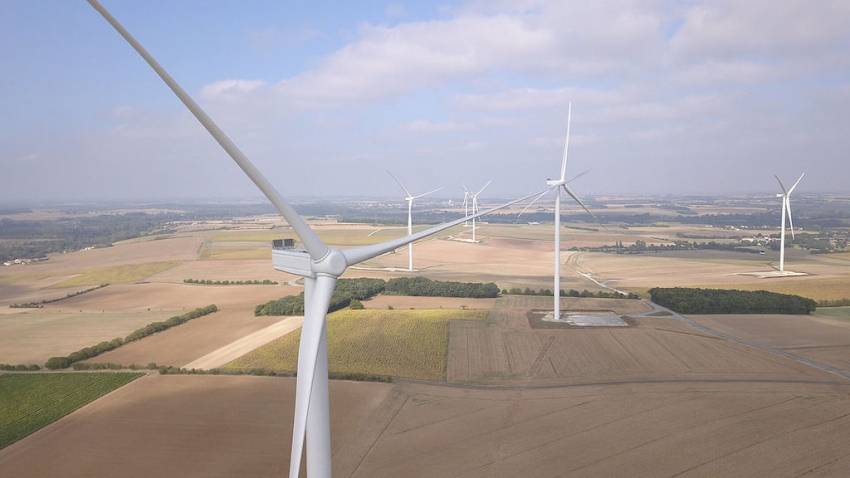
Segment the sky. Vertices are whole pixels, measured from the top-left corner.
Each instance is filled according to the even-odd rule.
[[[788,183],[805,170],[799,192],[850,192],[850,2],[845,0],[585,1],[340,2],[101,0],[111,12],[199,102],[286,197],[395,196],[401,192],[384,170],[390,169],[415,193],[445,186],[439,197],[462,196],[462,184],[474,189],[493,179],[487,194],[504,197],[537,191],[559,173],[570,101],[573,117],[567,176],[591,170],[573,185],[579,194],[737,194],[775,192],[775,173]],[[81,0],[3,0],[0,33],[0,204],[48,201],[222,199],[259,197],[259,193],[149,67],[87,3]]]

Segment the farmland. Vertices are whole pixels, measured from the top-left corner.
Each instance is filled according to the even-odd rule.
[[[129,373],[101,373],[97,374],[47,373],[43,374],[14,374],[0,375],[0,449],[7,446],[99,397],[138,378],[141,374]]]
[[[421,379],[442,380],[445,373],[448,336],[448,322],[456,320],[480,320],[486,318],[486,312],[469,310],[367,310],[343,310],[331,314],[328,319],[328,356],[330,372],[340,374],[360,373]],[[297,364],[299,333],[289,334],[254,351],[228,364],[225,368],[236,369],[261,368],[288,371],[295,371]]]
[[[155,262],[151,263],[120,265],[88,270],[83,271],[78,275],[54,285],[54,287],[58,288],[109,283],[124,283],[136,281],[144,279],[150,276],[169,269],[177,265],[177,262]]]

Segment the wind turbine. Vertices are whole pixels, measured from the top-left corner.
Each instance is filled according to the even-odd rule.
[[[780,272],[784,272],[785,240],[785,233],[786,211],[788,217],[792,238],[794,240],[794,234],[793,223],[790,204],[790,196],[805,175],[803,172],[796,182],[792,185],[790,189],[786,189],[782,182],[777,175],[774,175],[782,190],[782,193],[778,193],[775,197],[782,198],[782,215],[780,241]]]
[[[521,216],[527,209],[545,194],[551,191],[555,191],[554,234],[554,289],[553,320],[560,320],[560,220],[561,188],[565,192],[590,215],[595,218],[593,214],[569,188],[567,184],[584,175],[587,171],[581,173],[569,180],[565,180],[570,135],[571,113],[571,102],[568,107],[568,122],[564,150],[559,179],[552,180],[547,178],[546,184],[548,188],[528,204],[520,213]]]
[[[463,206],[464,208],[464,215],[465,217],[469,215],[468,213],[469,199],[471,195],[471,194],[468,189],[465,185],[462,185],[464,192]],[[468,227],[468,221],[467,219],[464,223],[464,227]]]
[[[338,278],[348,267],[391,251],[402,246],[463,223],[464,218],[441,224],[405,237],[377,244],[341,250],[328,247],[293,208],[286,202],[275,188],[206,113],[121,24],[96,0],[87,0],[142,57],[234,161],[279,211],[302,241],[305,251],[273,250],[273,262],[276,269],[304,277],[305,316],[299,347],[295,408],[289,477],[299,477],[302,452],[306,441],[308,475],[312,478],[331,477],[331,453],[326,324],[327,309]],[[531,195],[477,214],[483,215],[523,201]]]
[[[480,194],[491,184],[492,180],[489,180],[478,192],[474,193],[468,193],[472,201],[472,208],[473,216],[471,217],[472,221],[472,242],[475,243],[476,241],[476,215],[479,210],[479,203],[478,199]]]
[[[399,179],[388,170],[386,172],[392,177],[405,193],[405,199],[408,205],[408,235],[412,235],[413,232],[412,227],[412,209],[414,200],[431,194],[441,190],[443,186],[425,193],[413,196]],[[409,258],[408,265],[408,271],[413,273],[413,244],[409,242],[408,247]]]

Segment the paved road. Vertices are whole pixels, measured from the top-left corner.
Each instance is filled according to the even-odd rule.
[[[185,365],[181,368],[207,370],[220,367],[253,350],[293,331],[301,327],[303,320],[303,316],[290,316],[265,328],[243,337]]]

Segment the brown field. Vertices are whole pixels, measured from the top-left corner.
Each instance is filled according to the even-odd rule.
[[[831,365],[844,370],[850,370],[850,323],[843,321],[812,316],[776,315],[696,315],[689,318],[722,332],[755,343],[763,344]]]
[[[222,308],[219,312],[193,320],[181,325],[128,344],[89,360],[91,362],[145,365],[152,362],[162,365],[183,366],[238,339],[279,321],[282,317],[254,317],[253,309],[239,308]]]
[[[824,375],[820,372],[788,360],[783,360],[763,352],[696,332],[681,321],[671,318],[639,317],[636,326],[627,328],[531,329],[526,315],[530,308],[549,308],[548,297],[508,297],[499,299],[499,304],[491,311],[487,321],[455,321],[450,323],[447,381],[456,383],[519,384],[568,384],[631,380],[670,380],[691,377],[751,380]],[[571,299],[563,302],[564,310],[612,309],[620,313],[641,313],[649,310],[643,302],[635,301],[603,299]]]
[[[164,311],[103,312],[50,309],[45,308],[10,314],[0,314],[0,363],[27,364],[33,363],[43,365],[48,358],[67,354],[103,341],[125,336],[134,330],[152,322],[163,320],[174,314]]]
[[[847,384],[806,379],[744,383],[731,380],[703,381],[698,376],[685,381],[643,382],[514,390],[468,388],[399,383],[394,385],[334,381],[330,383],[335,477],[537,477],[560,476],[604,477],[709,476],[843,476],[850,468],[850,402]],[[228,476],[268,477],[284,475],[288,464],[295,381],[285,378],[206,376],[148,376],[131,383],[0,452],[0,470],[4,475],[20,477],[63,476],[191,477]]]

